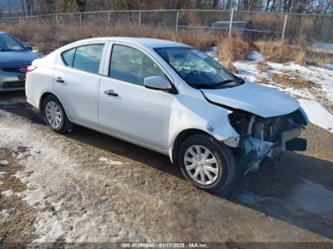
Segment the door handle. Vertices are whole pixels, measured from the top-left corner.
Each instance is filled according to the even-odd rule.
[[[113,89],[108,89],[110,90],[106,90],[103,92],[107,95],[116,97],[119,95],[115,92],[114,91]]]
[[[58,77],[54,80],[59,83],[64,83],[65,81],[60,77]]]

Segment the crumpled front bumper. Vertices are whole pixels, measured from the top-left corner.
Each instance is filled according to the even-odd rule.
[[[297,127],[299,128],[295,128],[281,132],[279,142],[275,143],[256,138],[249,136],[243,139],[241,143],[242,153],[243,155],[240,161],[240,163],[244,165],[245,169],[245,174],[251,171],[255,171],[259,168],[262,161],[266,158],[277,159],[279,160],[284,152],[287,150],[298,151],[302,151],[306,150],[307,145],[307,141],[302,138],[297,138],[301,133],[302,127]]]

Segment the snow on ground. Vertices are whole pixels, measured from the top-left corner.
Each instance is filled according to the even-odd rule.
[[[308,67],[293,63],[288,63],[284,64],[278,63],[267,62],[267,65],[273,68],[272,72],[279,73],[282,71],[291,71],[297,75],[298,76],[304,79],[312,82],[322,87],[323,89],[328,95],[330,99],[333,99],[333,71],[323,68],[315,66],[308,66]]]
[[[279,89],[298,99],[302,107],[305,111],[312,123],[333,133],[333,116],[332,112],[328,111],[323,103],[329,101],[328,106],[332,106],[333,100],[333,71],[329,69],[315,66],[304,66],[290,62],[285,64],[266,61],[260,53],[254,51],[249,54],[247,60],[237,61],[233,63],[237,70],[237,75],[249,81],[258,82],[258,78],[265,79],[267,86]],[[293,75],[307,81],[314,83],[314,86],[320,89],[320,95],[312,89],[304,87],[305,88],[298,88],[282,86],[271,78],[272,74],[277,74],[282,75],[287,74],[292,79]],[[263,71],[258,68],[258,63],[265,63],[267,69]]]
[[[299,99],[299,101],[302,107],[306,112],[311,123],[318,125],[320,127],[330,131],[333,132],[333,115],[320,105],[321,104],[314,100]]]
[[[333,53],[333,43],[327,43],[318,41],[314,41],[314,42],[311,47],[311,50],[318,52]]]

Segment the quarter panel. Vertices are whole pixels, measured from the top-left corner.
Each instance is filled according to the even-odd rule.
[[[37,69],[27,74],[25,91],[26,91],[27,102],[32,105],[39,110],[40,106],[40,100],[42,95],[46,92],[53,92],[52,82],[52,78],[54,69],[52,63],[50,66],[45,64],[38,60],[34,63],[32,64],[37,66]]]

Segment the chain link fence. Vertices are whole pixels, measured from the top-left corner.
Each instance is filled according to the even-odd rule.
[[[0,22],[8,25],[19,21],[44,23],[48,23],[54,25],[75,25],[82,26],[88,23],[93,23],[97,26],[110,26],[122,23],[133,23],[139,26],[144,25],[155,25],[166,26],[174,29],[179,32],[183,30],[193,30],[193,32],[199,32],[203,30],[224,35],[231,35],[238,34],[253,40],[261,39],[268,40],[284,40],[292,44],[299,44],[303,42],[310,43],[317,41],[333,43],[333,15],[306,14],[254,12],[246,11],[239,12],[232,10],[117,10],[112,11],[107,11],[76,13],[61,13],[45,15],[13,17],[4,17],[0,18]]]

